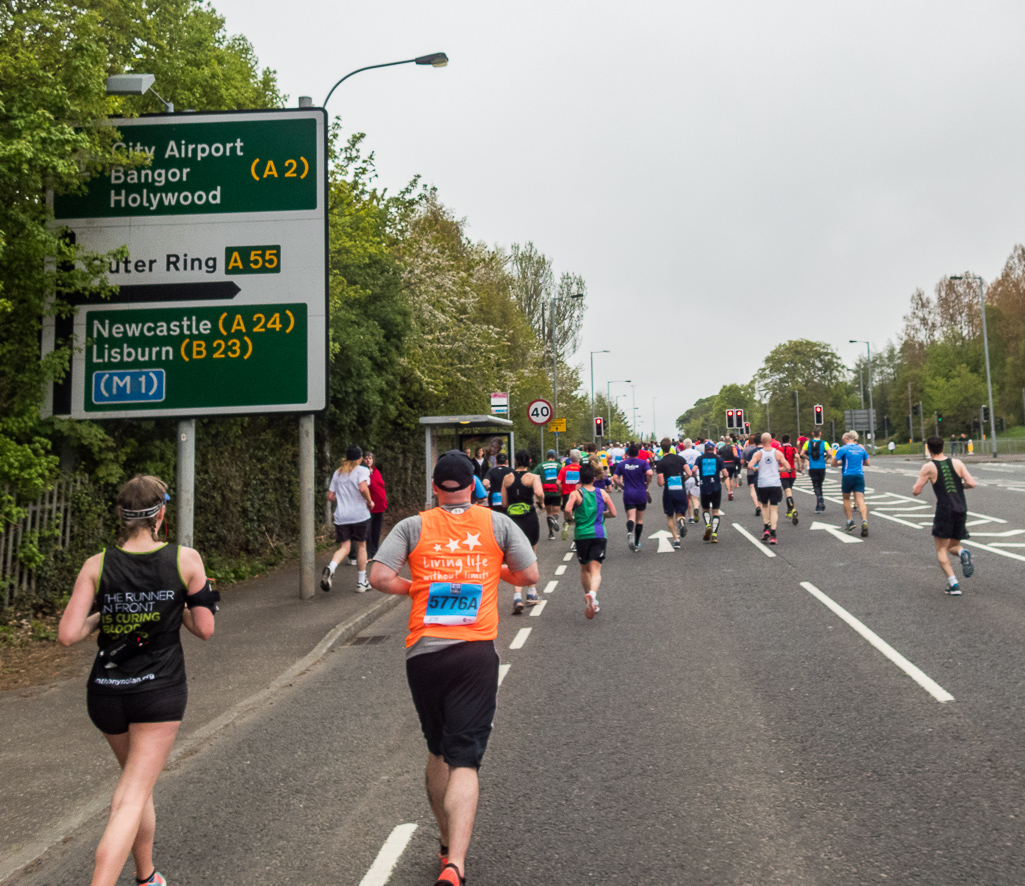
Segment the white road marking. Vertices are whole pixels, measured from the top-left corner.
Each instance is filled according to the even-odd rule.
[[[574,552],[570,552],[566,554],[565,553],[564,559],[563,557],[564,562],[568,562],[572,560],[574,556]]]
[[[1025,562],[1025,556],[1001,549],[1001,547],[993,546],[973,541],[975,540],[970,538],[967,542],[969,549],[977,548],[991,552],[1012,559]]]
[[[360,886],[385,886],[398,860],[404,851],[417,827],[416,823],[405,823],[395,827],[385,842],[368,872],[360,882]]]
[[[978,532],[972,533],[972,538],[979,537],[1002,538],[1012,537],[1025,534],[1025,529],[1016,529],[1002,532]]]
[[[672,543],[672,534],[666,530],[660,530],[648,536],[649,539],[657,539],[658,543],[658,547],[656,553],[673,552],[676,550]]]
[[[564,575],[568,567],[564,564],[557,566],[555,571],[555,575],[558,576]]]
[[[534,605],[531,609],[529,615],[533,617],[539,616],[545,608],[547,601],[543,600],[539,603]]]
[[[508,673],[511,668],[511,664],[500,664],[499,671],[498,685],[501,686],[501,685]]]
[[[898,652],[855,617],[809,582],[803,581],[800,585],[844,621],[873,646],[914,680],[940,702],[954,701],[954,697]]]
[[[523,628],[518,631],[510,645],[509,649],[514,650],[519,649],[523,647],[531,632],[532,628]]]
[[[812,530],[823,530],[828,532],[836,538],[845,543],[861,543],[862,539],[850,535],[844,530],[832,525],[816,521],[813,521],[809,528]]]
[[[543,593],[548,594],[552,593],[556,588],[558,584],[558,581],[553,580],[549,581],[544,589]]]
[[[872,510],[871,515],[881,517],[901,524],[913,528],[919,528],[919,524],[908,521],[877,510]]]
[[[757,549],[770,558],[775,558],[776,554],[764,544],[757,539],[741,525],[737,523],[732,523],[733,528],[744,537],[753,543]]]

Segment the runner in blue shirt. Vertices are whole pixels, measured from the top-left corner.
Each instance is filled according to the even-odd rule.
[[[852,493],[862,518],[861,537],[868,537],[867,507],[864,496],[865,487],[864,474],[864,466],[870,466],[868,453],[858,442],[858,432],[852,430],[843,435],[843,445],[836,450],[830,461],[831,467],[842,466],[842,485],[843,505],[847,520],[846,531],[851,532],[855,526],[851,501]]]
[[[816,501],[815,513],[823,513],[825,509],[825,503],[823,493],[823,483],[826,471],[827,461],[832,455],[832,450],[829,444],[822,439],[822,430],[816,426],[811,440],[804,442],[803,453],[808,460],[808,473],[812,483]]]

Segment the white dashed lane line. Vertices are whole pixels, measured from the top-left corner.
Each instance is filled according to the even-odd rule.
[[[546,599],[541,601],[541,602],[534,605],[531,609],[529,616],[534,617],[540,616],[544,609],[547,603]]]
[[[498,685],[500,686],[509,672],[512,664],[500,664],[499,670]]]
[[[543,593],[548,594],[552,593],[558,585],[558,581],[553,580],[549,581],[544,589]]]
[[[757,549],[770,558],[775,558],[776,554],[764,544],[757,539],[741,525],[737,523],[732,523],[733,528],[740,534],[754,544]]]
[[[555,576],[561,576],[566,572],[567,568],[566,564],[562,564],[557,567],[555,571]]]
[[[532,628],[523,628],[518,631],[510,645],[510,650],[515,650],[523,647],[531,632]]]
[[[940,702],[954,701],[954,697],[898,652],[855,617],[809,582],[801,582],[801,586],[844,621],[881,653],[914,680]]]
[[[385,886],[397,862],[404,851],[417,827],[416,823],[404,823],[395,827],[385,842],[368,872],[360,882],[359,886]]]
[[[569,562],[573,559],[574,555],[574,552],[570,552],[566,554],[565,555],[563,559],[564,562]]]

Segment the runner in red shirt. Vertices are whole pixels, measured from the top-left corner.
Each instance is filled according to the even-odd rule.
[[[561,506],[564,513],[570,495],[575,491],[580,483],[579,476],[581,457],[580,449],[574,449],[569,452],[570,461],[560,469],[557,479],[557,483],[561,496]],[[573,521],[564,519],[561,536],[564,541],[568,536],[569,527]]]
[[[788,510],[785,517],[791,519],[794,525],[798,525],[798,515],[793,496],[793,484],[797,473],[800,469],[800,457],[799,450],[790,443],[790,437],[787,433],[781,437],[781,444],[779,448],[789,466],[789,470],[780,470],[780,478],[786,499]]]

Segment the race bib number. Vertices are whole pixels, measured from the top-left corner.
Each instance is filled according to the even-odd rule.
[[[667,486],[670,490],[679,491],[683,489],[683,477],[679,475],[675,476],[671,476],[667,478]]]
[[[703,459],[702,461],[701,472],[703,477],[714,477],[716,474],[716,464],[715,460]]]
[[[579,469],[575,470],[567,470],[565,477],[565,485],[575,485],[579,483]]]
[[[493,506],[500,507],[502,502],[502,496],[501,491],[496,491],[491,493],[491,501]]]
[[[446,582],[432,582],[429,587],[427,606],[423,621],[424,625],[473,625],[477,620],[483,592],[483,585],[477,584]]]
[[[553,484],[557,482],[558,470],[555,466],[544,467],[544,482],[547,484]]]

